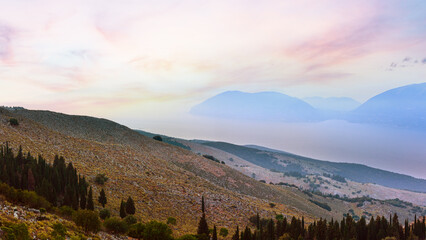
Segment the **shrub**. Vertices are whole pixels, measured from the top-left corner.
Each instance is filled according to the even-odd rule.
[[[225,237],[227,236],[229,232],[227,228],[222,227],[221,229],[220,227],[219,234],[220,236]]]
[[[9,121],[10,125],[13,126],[19,126],[19,123],[17,119],[15,118],[10,118]]]
[[[169,240],[173,239],[172,236],[172,231],[169,226],[163,223],[155,221],[149,221],[145,226],[143,237],[144,239],[157,240]]]
[[[120,220],[119,218],[113,217],[111,218],[109,218],[104,221],[104,225],[107,231],[114,234],[123,234],[127,232],[128,226],[125,221]]]
[[[97,213],[93,211],[89,210],[79,210],[79,211],[73,213],[73,220],[76,224],[76,225],[81,227],[87,232],[98,232],[101,224]]]
[[[104,183],[108,181],[108,176],[107,178],[105,174],[97,174],[95,178],[95,183],[100,184],[98,185],[103,185],[106,184]]]
[[[331,211],[331,208],[328,204],[319,202],[314,200],[309,200],[309,201],[322,208],[328,211]]]
[[[129,226],[134,224],[138,222],[137,221],[136,217],[132,216],[134,215],[130,215],[126,217],[125,216],[124,220],[127,224]]]
[[[143,237],[143,233],[145,229],[145,225],[141,223],[138,223],[134,224],[129,227],[128,236],[132,237],[133,238],[141,239]]]
[[[70,206],[63,206],[59,208],[59,211],[62,216],[71,217],[73,215],[74,211]]]
[[[67,232],[66,228],[61,223],[57,223],[53,225],[53,230],[54,230],[51,235],[57,239],[64,239]]]
[[[19,223],[21,224],[5,224],[5,226],[0,227],[0,230],[3,231],[3,236],[5,240],[16,240],[14,239],[23,240],[28,240],[32,239],[30,238],[27,225],[23,223]]]
[[[273,208],[277,205],[274,203],[269,203],[270,207]]]
[[[172,217],[168,217],[167,222],[167,224],[176,225],[176,218]]]
[[[110,217],[110,215],[111,215],[109,210],[107,209],[102,209],[99,213],[99,217],[104,220]]]
[[[195,235],[187,234],[182,236],[178,238],[176,239],[178,240],[198,240],[198,239]]]
[[[158,135],[157,135],[153,137],[153,139],[159,141],[163,141],[162,137]]]

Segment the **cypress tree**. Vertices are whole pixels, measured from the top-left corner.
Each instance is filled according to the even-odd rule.
[[[198,236],[199,235],[203,235],[209,236],[209,230],[205,215],[205,208],[204,201],[204,197],[202,197],[202,217],[200,219],[197,231]]]
[[[217,236],[217,232],[216,225],[214,225],[212,236],[212,240],[218,240]]]
[[[237,226],[236,231],[232,238],[232,240],[240,240],[239,228],[237,224]]]
[[[102,205],[103,209],[107,203],[107,200],[105,192],[103,188],[102,187],[99,198],[98,197],[98,202]]]
[[[82,193],[80,197],[80,208],[82,209],[86,209],[87,202],[86,195],[87,194]]]
[[[94,206],[93,197],[92,187],[91,186],[88,194],[87,204],[87,208],[88,210],[92,210],[92,211],[94,210]]]
[[[126,206],[125,201],[124,203],[122,199],[120,206],[120,216],[121,218],[125,218],[127,216],[125,208],[125,204]]]
[[[129,196],[126,203],[126,213],[132,215],[136,214],[135,213],[135,207],[133,199]]]

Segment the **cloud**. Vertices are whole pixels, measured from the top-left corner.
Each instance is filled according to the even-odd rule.
[[[11,27],[7,25],[1,24],[0,25],[0,59],[4,61],[10,60],[13,57],[12,40],[16,35],[16,31]]]

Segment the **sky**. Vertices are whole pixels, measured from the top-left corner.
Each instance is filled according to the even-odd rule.
[[[119,1],[89,0],[58,1],[50,0],[0,0],[0,105],[15,106],[108,118],[135,128],[187,136],[185,132],[189,123],[178,125],[170,124],[177,118],[185,119],[191,107],[223,91],[236,90],[252,92],[275,91],[302,98],[315,96],[330,97],[350,97],[362,102],[379,93],[392,88],[426,81],[426,2],[422,0],[406,1],[384,1],[366,0],[352,1],[330,0],[293,1],[217,0],[213,1],[183,0],[123,0]],[[199,138],[212,136],[199,134],[190,135]]]
[[[3,90],[0,99],[1,105],[18,105],[30,108],[47,109],[76,114],[88,114],[113,117],[127,113],[149,114],[163,117],[186,112],[194,105],[224,90],[259,91],[276,91],[299,97],[324,96],[347,96],[362,102],[380,92],[398,86],[425,81],[426,63],[426,1],[376,1],[372,0],[348,1],[331,0],[309,1],[283,1],[279,0],[263,1],[195,1],[160,1],[156,0],[112,1],[79,0],[67,1],[39,0],[20,0],[8,1],[0,0],[0,83]]]

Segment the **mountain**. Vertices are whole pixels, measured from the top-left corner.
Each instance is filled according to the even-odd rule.
[[[414,84],[392,89],[377,95],[373,97],[356,109],[348,116],[348,120],[353,122],[391,125],[412,128],[426,128],[426,83],[422,83],[420,84]]]
[[[208,99],[200,104],[193,107],[190,111],[191,114],[219,118],[246,120],[255,120],[278,121],[290,122],[307,121],[315,121],[320,119],[317,110],[302,100],[281,93],[273,92],[269,92],[249,93],[237,91],[228,91]]]
[[[304,101],[308,103],[315,108],[319,110],[332,111],[337,111],[342,112],[351,111],[355,109],[361,105],[360,103],[355,100],[351,98],[345,97],[331,97],[327,98],[319,97],[309,97],[307,98],[303,98]]]

